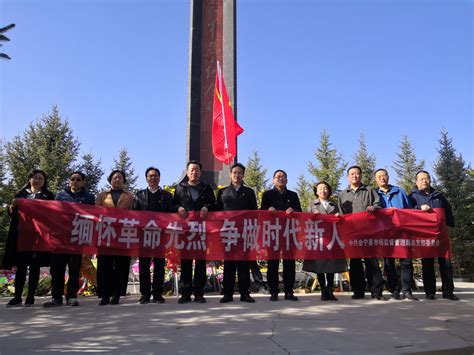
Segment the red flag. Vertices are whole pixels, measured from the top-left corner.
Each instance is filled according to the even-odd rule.
[[[234,118],[232,109],[232,105],[229,99],[225,85],[223,76],[219,62],[217,62],[216,78],[215,87],[213,109],[212,141],[213,153],[216,159],[226,164],[230,164],[236,155],[236,139],[243,131]]]

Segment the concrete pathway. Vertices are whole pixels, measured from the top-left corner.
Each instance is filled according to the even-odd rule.
[[[167,297],[165,304],[138,305],[138,295],[127,296],[118,306],[98,306],[98,299],[94,297],[80,297],[81,307],[62,307],[45,309],[42,304],[47,298],[37,298],[35,307],[5,308],[8,298],[0,298],[0,354],[17,354],[73,352],[192,354],[358,354],[395,354],[410,353],[445,354],[474,354],[474,283],[457,283],[456,290],[462,301],[456,302],[441,299],[426,301],[421,293],[415,294],[422,299],[418,302],[402,301],[350,300],[350,293],[338,294],[339,302],[321,302],[318,294],[299,295],[300,302],[284,301],[270,302],[267,295],[255,295],[256,304],[241,303],[236,295],[234,303],[220,305],[218,295],[207,295],[207,304],[178,304],[176,297]]]

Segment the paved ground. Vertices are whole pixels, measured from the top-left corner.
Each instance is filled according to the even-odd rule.
[[[236,296],[234,303],[220,305],[218,295],[207,295],[208,303],[179,305],[175,297],[168,297],[165,304],[138,305],[138,295],[128,296],[117,306],[98,306],[98,299],[91,297],[81,297],[81,307],[63,307],[47,309],[40,305],[47,299],[37,298],[35,307],[6,309],[5,304],[10,299],[0,298],[0,354],[75,352],[188,354],[298,354],[332,353],[361,354],[373,353],[384,354],[418,353],[441,354],[474,354],[474,283],[457,283],[456,290],[462,301],[456,302],[441,299],[429,301],[423,299],[419,302],[401,301],[351,300],[349,293],[337,294],[340,300],[336,302],[321,302],[318,294],[300,295],[300,302],[283,301],[271,302],[266,295],[254,295],[257,300],[255,304],[241,303]]]

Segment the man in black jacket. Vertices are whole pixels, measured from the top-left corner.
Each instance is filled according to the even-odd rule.
[[[200,211],[200,217],[205,219],[209,211],[215,210],[215,197],[211,186],[200,181],[202,165],[196,161],[189,161],[187,164],[187,169],[186,173],[188,181],[179,184],[176,188],[173,200],[175,211],[183,218],[187,218],[187,211]],[[179,303],[186,303],[191,302],[191,295],[193,292],[192,267],[193,259],[181,259],[181,275],[180,280],[182,296],[178,300]],[[206,273],[206,259],[201,260],[195,260],[194,281],[194,301],[200,303],[205,303],[204,290],[207,278]]]
[[[445,196],[440,192],[431,187],[431,179],[429,173],[423,170],[416,173],[416,184],[417,188],[413,190],[409,196],[415,208],[428,212],[435,208],[444,208],[445,211],[446,223],[449,227],[454,227],[454,218],[451,206]],[[442,282],[442,290],[443,298],[455,301],[460,300],[457,296],[453,294],[454,289],[452,264],[449,258],[438,257],[439,266]],[[425,293],[428,300],[435,300],[436,286],[436,280],[434,266],[434,258],[422,258],[422,267],[423,281]]]
[[[258,210],[255,192],[250,188],[242,185],[245,171],[245,167],[241,163],[236,163],[231,168],[231,185],[219,190],[217,198],[217,211],[223,211],[246,210]],[[238,283],[241,302],[255,303],[255,301],[250,295],[249,291],[250,283],[249,260],[244,260],[240,261],[224,260],[224,296],[219,302],[224,303],[233,302],[233,294],[235,283],[236,270],[238,273]]]
[[[174,212],[172,204],[172,194],[164,190],[159,186],[161,174],[159,169],[154,167],[150,167],[146,170],[145,175],[148,186],[147,188],[139,191],[135,194],[133,209],[137,210],[161,212],[170,213]],[[139,276],[141,297],[138,302],[141,304],[146,304],[150,302],[151,295],[153,295],[152,303],[164,303],[165,301],[162,296],[165,270],[165,258],[153,258],[154,267],[153,282],[151,282],[150,267],[151,261],[151,257],[139,257]]]
[[[79,282],[82,259],[82,254],[51,254],[51,264],[50,275],[51,273],[52,299],[44,303],[44,307],[54,307],[63,305],[63,298],[64,290],[66,265],[68,268],[68,272],[69,276],[67,284],[66,304],[70,306],[78,306],[77,293],[79,289]],[[57,194],[56,200],[82,204],[95,205],[95,197],[85,190],[86,178],[85,174],[80,171],[75,171],[69,175],[69,186],[65,189]]]
[[[287,189],[287,173],[283,170],[279,169],[274,172],[273,179],[274,188],[263,193],[262,199],[261,210],[278,211],[286,211],[287,215],[293,212],[302,212],[301,205],[297,194]],[[285,298],[287,300],[297,301],[299,299],[293,293],[293,288],[295,280],[295,259],[283,260],[283,275]],[[274,260],[268,260],[267,280],[271,293],[270,301],[278,301],[279,283],[279,277],[278,273],[279,267],[279,259]]]

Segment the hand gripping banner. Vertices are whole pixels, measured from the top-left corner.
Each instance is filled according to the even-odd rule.
[[[19,199],[19,232],[18,249],[23,251],[34,250],[50,251],[56,253],[120,255],[193,259],[224,260],[311,259],[323,259],[381,257],[410,258],[415,257],[449,257],[449,231],[445,224],[443,209],[435,209],[429,212],[401,209],[384,209],[373,212],[362,212],[339,216],[304,213],[293,213],[287,216],[285,212],[248,211],[211,212],[203,221],[196,212],[190,212],[186,220],[175,214],[116,209],[65,202]]]

